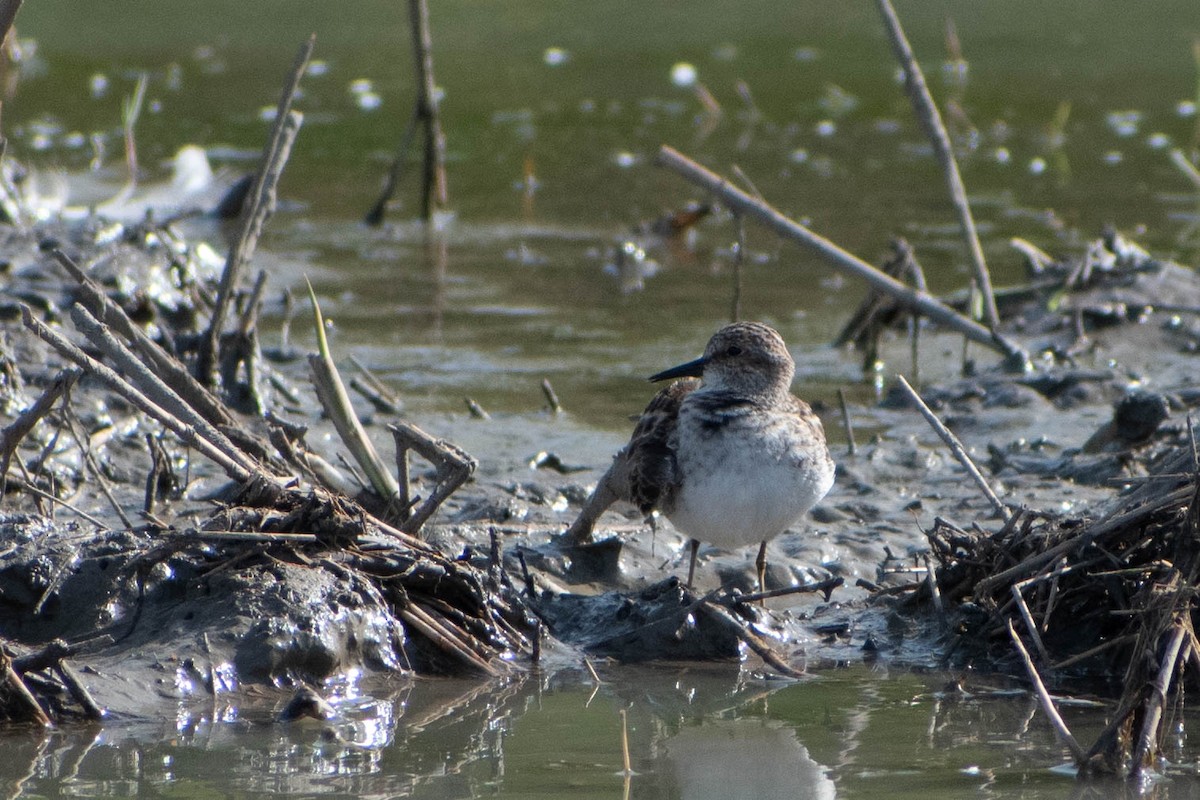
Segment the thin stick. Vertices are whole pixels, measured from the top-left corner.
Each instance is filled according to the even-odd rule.
[[[479,402],[469,396],[464,398],[465,404],[471,416],[477,419],[486,420],[490,420],[491,416],[482,406]]]
[[[72,320],[79,330],[83,333],[115,363],[124,377],[131,382],[136,381],[137,386],[149,399],[168,413],[190,427],[248,472],[259,469],[258,464],[182,399],[130,351],[112,335],[107,326],[99,322],[79,303],[71,308]]]
[[[1133,642],[1138,638],[1136,633],[1109,640],[1101,644],[1051,665],[1052,670],[1061,670],[1092,657],[1100,653],[1117,646],[1123,646]]]
[[[80,301],[98,321],[103,322],[136,347],[142,358],[159,378],[172,387],[176,393],[214,425],[230,425],[233,421],[225,407],[187,371],[179,361],[168,353],[156,342],[149,338],[141,328],[133,323],[123,309],[116,303],[64,252],[56,249],[53,254],[60,264],[80,285],[82,297]]]
[[[76,416],[70,403],[70,393],[64,395],[63,406],[63,418],[83,457],[85,466],[108,501],[111,507],[126,529],[132,529],[133,525],[114,495],[108,481],[99,468],[92,453],[89,439],[83,435],[76,424]]]
[[[924,564],[926,571],[926,582],[929,588],[938,616],[944,620],[946,616],[946,610],[937,580],[937,576],[931,562],[930,556],[927,552],[923,557]]]
[[[418,106],[425,128],[422,207],[422,217],[427,221],[431,220],[435,208],[445,208],[448,204],[448,188],[445,168],[446,142],[440,119],[439,105],[436,94],[432,49],[432,37],[427,0],[409,0],[409,6],[414,45],[414,55],[419,95]]]
[[[474,667],[487,675],[495,677],[501,674],[494,666],[478,654],[463,641],[456,631],[443,625],[418,605],[411,604],[397,611],[403,620],[429,639],[445,652],[454,656],[464,663]]]
[[[631,762],[628,735],[627,710],[623,708],[619,710],[622,725],[621,738],[621,742],[623,762],[623,773],[626,777],[632,775]]]
[[[603,683],[590,659],[584,654],[582,661],[594,682],[594,683],[598,685]]]
[[[915,379],[920,383],[919,361],[921,325],[919,315],[913,313],[909,315],[911,355],[912,371]],[[912,247],[904,241],[904,251],[907,264],[915,286],[919,292],[926,292],[928,287],[923,270],[916,257]]]
[[[839,403],[844,426],[848,441],[848,455],[855,456],[857,452],[854,431],[848,408],[846,397],[844,390],[839,387],[838,392]]]
[[[274,210],[276,186],[303,118],[301,114],[291,111],[292,104],[315,45],[315,33],[300,48],[280,97],[271,133],[261,166],[249,195],[250,205],[246,211],[238,240],[230,250],[222,275],[217,298],[209,326],[202,341],[198,370],[201,381],[207,384],[211,383],[218,345],[230,304],[244,265],[252,256],[263,227]]]
[[[1028,653],[1015,630],[1011,620],[1007,620],[1007,629],[1016,649],[1021,657],[1029,677],[1033,685],[1041,706],[1058,738],[1071,752],[1077,766],[1082,766],[1087,760],[1087,754],[1070,732],[1058,711],[1049,693],[1043,683]]]
[[[444,440],[436,439],[410,423],[400,422],[387,426],[393,435],[398,453],[412,449],[436,466],[438,482],[430,496],[403,522],[400,529],[413,536],[448,497],[472,475],[477,465],[476,460],[460,448]]]
[[[0,686],[7,685],[8,693],[22,707],[23,721],[32,721],[45,728],[51,727],[52,723],[24,682],[21,675],[14,669],[7,655],[0,654]]]
[[[833,589],[840,587],[844,584],[844,578],[839,576],[814,583],[780,588],[769,590],[737,595],[736,600],[742,603],[748,603],[801,593],[824,592],[827,602]]]
[[[1038,627],[1034,621],[1031,613],[1021,591],[1026,582],[1019,582],[1011,585],[1011,593],[1027,630],[1035,645],[1043,664],[1050,664],[1051,660],[1039,632]]]
[[[1157,675],[1153,683],[1147,688],[1150,693],[1133,755],[1133,777],[1141,776],[1157,744],[1158,729],[1179,656],[1186,634],[1185,622],[1177,622],[1173,628],[1171,637],[1164,650]]]
[[[1005,520],[1009,519],[1012,512],[996,495],[984,477],[980,472],[958,439],[940,420],[932,410],[928,407],[903,376],[897,376],[902,387],[926,420],[948,447],[1000,516]]]
[[[1182,174],[1190,180],[1194,185],[1196,189],[1200,190],[1200,171],[1196,167],[1180,149],[1176,148],[1170,151],[1170,157],[1172,162]]]
[[[248,337],[256,326],[261,307],[262,298],[267,278],[266,270],[259,270],[255,283],[248,298],[239,323],[238,331],[241,336]]]
[[[364,382],[388,403],[397,408],[403,405],[401,399],[377,376],[364,364],[351,353],[349,360],[354,367],[358,370]]]
[[[899,304],[998,352],[1012,360],[1014,366],[1024,366],[1029,357],[1023,349],[1003,336],[960,314],[931,295],[908,286],[875,268],[830,241],[787,217],[776,209],[730,184],[727,180],[698,164],[665,144],[660,150],[656,163],[674,171],[690,182],[714,194],[731,209],[753,217],[783,237],[803,245],[817,253],[838,269],[865,281],[878,291],[889,296]]]
[[[985,321],[993,330],[999,327],[999,317],[989,273],[970,209],[966,192],[947,131],[890,0],[877,0],[894,53],[904,71],[906,88],[915,112],[932,144],[944,174],[947,186],[958,216],[963,237],[979,287],[983,295]]]
[[[148,81],[148,75],[144,72],[139,74],[132,97],[125,97],[122,106],[122,121],[126,160],[129,176],[125,191],[130,192],[135,188],[138,180],[138,163],[136,147],[135,128],[143,107]]]
[[[56,402],[74,383],[82,373],[78,368],[66,368],[58,373],[36,401],[28,408],[21,412],[11,424],[0,430],[0,492],[7,477],[7,472],[12,456],[19,444],[38,422],[43,417],[51,410]]]
[[[23,324],[65,357],[95,376],[136,407],[172,430],[182,441],[195,448],[222,467],[229,476],[240,483],[248,481],[253,477],[260,477],[269,483],[267,476],[259,470],[252,472],[197,433],[196,429],[183,423],[177,418],[154,403],[110,368],[93,359],[60,334],[52,330],[33,317],[32,310],[27,306],[22,305]]]
[[[745,221],[743,215],[735,212],[734,217],[736,234],[735,249],[733,261],[733,281],[730,316],[732,322],[738,322],[741,318],[741,308],[743,281],[743,267],[745,259],[746,238]]]
[[[84,685],[75,671],[65,662],[61,661],[55,665],[54,670],[67,688],[72,697],[79,703],[88,719],[95,721],[101,721],[104,717],[104,711],[95,701]]]
[[[543,379],[541,383],[541,388],[552,412],[558,414],[562,412],[562,404],[549,379]]]
[[[384,221],[387,206],[401,182],[404,175],[407,162],[407,154],[411,147],[417,126],[420,122],[420,104],[414,104],[413,110],[390,169],[379,197],[364,217],[364,223],[373,227],[379,227]]]
[[[771,647],[767,642],[754,631],[734,618],[726,608],[706,600],[700,602],[699,608],[707,613],[711,619],[719,623],[749,646],[768,665],[787,677],[799,678],[803,676],[803,672],[797,670],[785,662]]]
[[[365,216],[366,224],[376,226],[382,224],[388,204],[399,185],[404,174],[408,153],[418,126],[424,129],[424,147],[421,215],[427,222],[431,220],[434,209],[448,206],[448,189],[445,166],[445,136],[442,129],[433,68],[432,39],[427,0],[408,0],[417,88],[417,94],[412,113],[379,197]]]
[[[26,479],[21,481],[21,489],[65,508],[91,523],[101,530],[109,530],[110,528],[105,522],[75,506],[69,502],[36,487],[31,481]]]

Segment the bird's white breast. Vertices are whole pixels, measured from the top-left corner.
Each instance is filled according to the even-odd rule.
[[[735,420],[719,430],[707,429],[685,410],[681,414],[677,452],[680,471],[680,490],[668,519],[687,536],[727,549],[755,544],[779,535],[826,494],[833,483],[833,466],[818,426],[815,437],[811,428],[789,422],[786,418],[759,425],[748,419]]]

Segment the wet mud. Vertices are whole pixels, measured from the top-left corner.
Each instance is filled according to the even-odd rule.
[[[957,651],[929,600],[929,529],[983,530],[1003,522],[903,398],[891,393],[853,412],[856,424],[881,432],[849,454],[839,445],[836,487],[805,522],[770,544],[767,589],[782,593],[762,607],[739,598],[756,587],[751,555],[702,548],[695,593],[680,586],[685,540],[663,519],[644,520],[633,508],[614,508],[601,519],[597,544],[573,548],[561,538],[621,441],[575,426],[566,415],[419,420],[437,437],[454,442],[479,461],[473,480],[451,495],[416,540],[397,541],[367,519],[362,506],[299,480],[267,503],[247,500],[248,484],[232,480],[94,377],[69,375],[70,389],[11,447],[0,573],[3,637],[25,653],[59,640],[71,662],[87,664],[90,690],[110,713],[142,715],[161,702],[266,683],[284,688],[371,673],[493,673],[540,666],[577,667],[582,657],[630,662],[750,658],[768,669],[860,658],[933,666]],[[1159,289],[1177,300],[1190,290],[1177,267],[1138,259],[1090,281],[1070,311],[1046,314],[1043,291],[1014,315],[1023,333],[1038,332],[1037,352],[1052,354],[1080,344],[1073,314],[1122,307],[1119,324],[1088,327],[1089,352],[1017,374],[996,367],[922,387],[923,398],[968,445],[1006,503],[1055,515],[1086,514],[1183,444],[1187,412],[1200,396],[1180,375],[1192,342],[1183,317],[1155,315]],[[83,265],[94,285],[160,342],[187,344],[193,337],[215,274],[209,248],[187,243],[166,226],[91,221],[11,231],[6,242],[4,414],[14,421],[63,373],[64,362],[20,320],[21,306],[73,336],[68,310],[86,294],[53,254],[59,249]],[[307,380],[298,361],[261,359],[252,386],[231,387],[243,399],[268,386],[302,386]],[[303,424],[308,442],[332,441],[330,426],[304,396],[287,403],[290,425]],[[271,438],[254,416],[233,411],[241,441]],[[358,397],[370,435],[383,440],[388,416]],[[418,493],[438,476],[431,466],[418,466],[411,476]],[[901,344],[885,325],[878,333],[884,349]],[[282,456],[263,452],[260,463],[278,468]],[[927,335],[931,350],[954,339]],[[835,430],[840,421],[826,408],[826,428]]]

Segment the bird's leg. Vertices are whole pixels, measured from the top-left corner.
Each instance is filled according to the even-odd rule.
[[[767,541],[765,540],[761,543],[756,561],[757,572],[759,581],[759,592],[765,592],[765,578]],[[759,601],[765,606],[765,598]]]
[[[693,538],[689,540],[690,558],[688,576],[685,588],[690,590],[692,587],[698,551],[700,543],[699,540]]]

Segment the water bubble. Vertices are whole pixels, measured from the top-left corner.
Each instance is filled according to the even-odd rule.
[[[1176,112],[1179,116],[1186,117],[1197,115],[1197,105],[1195,101],[1189,100],[1181,100],[1176,105]]]
[[[804,46],[794,49],[793,56],[796,61],[807,63],[815,61],[820,57],[820,53],[816,48],[808,46]]]
[[[803,148],[797,148],[789,155],[789,159],[794,163],[801,164],[807,162],[809,158],[809,154],[807,150]]]
[[[831,120],[820,120],[814,127],[814,131],[819,137],[827,138],[833,136],[837,131],[837,125]]]
[[[349,85],[349,91],[354,94],[361,94],[373,91],[373,84],[370,79],[360,78],[351,81]]]
[[[686,62],[677,62],[671,69],[671,80],[674,85],[683,88],[691,87],[697,82],[697,71],[694,65]]]
[[[1047,170],[1047,163],[1045,159],[1040,157],[1034,157],[1029,163],[1028,169],[1031,174],[1036,175],[1041,175]]]
[[[997,164],[1006,165],[1011,162],[1011,153],[1007,148],[999,147],[993,151],[993,157]]]
[[[313,59],[308,65],[306,69],[306,74],[313,76],[322,76],[327,74],[329,70],[329,65],[327,61],[318,59]]]
[[[1149,135],[1146,140],[1146,144],[1152,149],[1159,150],[1164,149],[1171,144],[1171,140],[1169,136],[1161,132],[1156,132]]]
[[[612,156],[613,163],[617,166],[625,169],[630,168],[638,164],[640,160],[636,154],[628,151],[619,151]]]
[[[1119,137],[1128,137],[1136,134],[1143,117],[1142,112],[1135,110],[1128,110],[1124,111],[1110,111],[1106,116],[1106,122],[1111,130]]]
[[[1121,151],[1117,150],[1110,150],[1103,154],[1102,159],[1105,164],[1110,165],[1115,165],[1120,164],[1123,160],[1123,155]]]
[[[380,95],[372,91],[356,93],[355,97],[356,103],[360,110],[367,111],[374,111],[382,105],[382,99]]]
[[[570,60],[570,53],[565,49],[558,47],[548,47],[543,54],[543,60],[546,65],[553,67],[562,65],[566,63]]]
[[[108,92],[110,85],[108,77],[102,73],[97,73],[92,75],[89,81],[89,90],[93,99],[99,99],[104,97]]]
[[[892,135],[898,133],[901,129],[901,125],[898,120],[889,118],[877,119],[873,124],[873,128],[876,133],[888,135]]]

